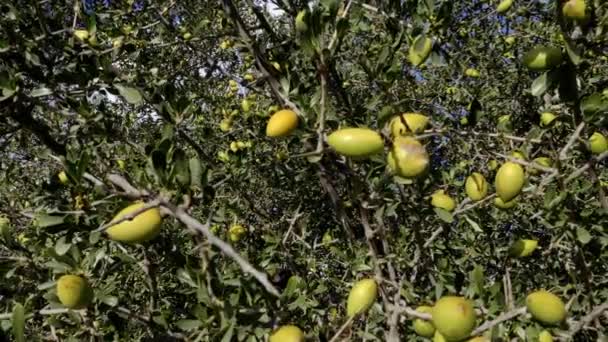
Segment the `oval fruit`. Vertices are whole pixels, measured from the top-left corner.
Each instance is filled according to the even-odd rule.
[[[471,68],[469,68],[465,70],[465,75],[469,77],[473,77],[476,78],[480,77],[480,72],[478,70]]]
[[[553,338],[549,331],[545,330],[544,330],[539,334],[538,339],[538,341],[541,342],[553,342]]]
[[[513,0],[502,0],[497,7],[496,11],[499,13],[503,13],[510,9],[511,5],[512,7]]]
[[[410,137],[396,137],[387,158],[389,167],[393,172],[402,177],[409,178],[418,176],[425,172],[429,164],[429,156],[425,149],[419,141]]]
[[[426,61],[430,54],[433,45],[433,41],[429,38],[424,35],[420,35],[415,38],[413,42],[409,49],[408,56],[409,60],[414,66],[418,66]]]
[[[540,117],[540,126],[543,127],[547,127],[558,117],[554,114],[549,112],[543,112]]]
[[[525,54],[523,58],[523,62],[529,69],[539,71],[550,69],[557,66],[557,65],[561,64],[563,58],[561,50],[559,48],[547,46],[538,46]]]
[[[521,165],[511,162],[507,162],[501,166],[498,171],[495,178],[495,184],[497,195],[505,202],[510,201],[518,195],[521,191],[525,182],[525,176],[523,167]]]
[[[504,202],[500,197],[496,197],[494,200],[494,202],[495,206],[501,209],[509,209],[513,207],[517,204],[517,197],[515,198],[510,201]]]
[[[545,167],[551,167],[553,162],[550,158],[546,157],[538,157],[533,160],[535,163]],[[528,173],[535,175],[539,174],[541,170],[537,169],[533,167],[528,168]]]
[[[232,242],[238,242],[242,237],[246,235],[247,231],[247,230],[244,226],[237,224],[233,225],[229,228],[229,237]]]
[[[433,308],[432,315],[432,321],[437,331],[441,333],[446,340],[451,341],[459,341],[469,336],[475,326],[477,317],[471,302],[463,297],[451,296],[445,296],[438,300]]]
[[[279,111],[272,115],[267,124],[266,129],[266,135],[269,137],[280,137],[288,135],[297,128],[299,120],[297,114],[293,111],[289,109],[284,109]]]
[[[63,275],[58,280],[56,286],[57,297],[64,306],[71,309],[76,309],[86,307],[92,298],[92,291],[86,279],[76,275]]]
[[[149,209],[130,220],[125,220],[117,224],[110,227],[105,231],[109,238],[117,241],[135,243],[148,241],[156,237],[160,231],[162,220],[159,209],[158,207]],[[125,216],[138,210],[146,205],[142,202],[138,202],[123,209],[115,216],[111,222],[116,222]]]
[[[59,178],[60,183],[65,185],[68,184],[69,180],[69,179],[65,171],[61,171],[58,175],[58,180]]]
[[[525,156],[522,152],[518,151],[514,151],[509,155],[512,157],[517,159],[524,160],[525,162],[526,158]]]
[[[444,190],[437,190],[436,192],[431,195],[431,203],[434,207],[443,209],[450,212],[454,210],[456,206],[456,202],[453,198],[446,194]]]
[[[586,19],[586,0],[569,0],[563,5],[562,10],[564,17],[573,20],[580,21]]]
[[[439,331],[435,331],[435,333],[433,337],[433,342],[447,342],[444,336],[439,333]]]
[[[336,131],[329,135],[327,139],[328,144],[338,153],[350,157],[366,157],[382,151],[384,146],[384,143],[379,133],[367,128],[345,128]]]
[[[555,295],[545,290],[541,290],[529,294],[526,299],[526,307],[528,312],[537,320],[543,323],[551,325],[556,325],[562,322],[566,317],[566,310],[563,301]]]
[[[488,189],[488,185],[486,180],[484,176],[479,173],[475,172],[469,176],[466,180],[465,185],[465,190],[467,195],[470,199],[474,201],[478,201],[486,197]]]
[[[429,122],[429,118],[423,114],[417,113],[403,113],[393,118],[390,123],[390,128],[393,138],[400,136],[409,135],[413,133],[420,133],[424,131],[427,126]]]
[[[413,324],[413,328],[416,334],[423,337],[432,337],[435,333],[435,328],[431,321],[420,319],[419,318],[414,320]],[[418,312],[427,313],[432,314],[432,307],[428,306],[420,306],[415,310]]]
[[[594,154],[600,154],[608,150],[608,141],[604,135],[598,132],[595,132],[589,139],[589,147],[590,151]]]
[[[509,250],[509,254],[514,257],[524,257],[528,256],[534,252],[538,245],[538,240],[523,239],[519,239],[511,246]]]
[[[274,331],[270,337],[268,342],[304,342],[305,338],[304,334],[301,329],[296,326],[292,325],[285,325]]]
[[[364,279],[359,281],[354,285],[349,294],[347,302],[347,314],[349,317],[366,312],[373,304],[376,300],[377,294],[377,285],[375,280],[371,279]]]
[[[497,169],[498,167],[498,162],[494,159],[493,159],[488,162],[487,166],[490,171],[493,171]]]

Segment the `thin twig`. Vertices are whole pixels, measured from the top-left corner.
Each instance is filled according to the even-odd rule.
[[[603,312],[608,310],[608,302],[603,302],[605,303],[601,304],[593,309],[592,312],[580,319],[577,323],[573,325],[568,334],[571,339],[575,334],[586,326],[590,324],[593,320],[600,316]]]
[[[565,160],[568,156],[568,152],[570,149],[574,144],[576,142],[585,126],[585,122],[581,122],[571,136],[568,142],[562,149],[559,154],[559,160]]]
[[[516,309],[509,311],[500,315],[496,319],[489,321],[487,321],[477,328],[471,333],[472,336],[480,334],[503,322],[507,321],[513,318],[526,313],[526,307],[521,307]]]
[[[330,342],[336,342],[340,336],[344,331],[352,322],[354,320],[355,316],[350,316],[347,321],[343,324],[335,334],[329,341]]]

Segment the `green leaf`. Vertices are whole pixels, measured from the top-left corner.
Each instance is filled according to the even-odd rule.
[[[66,236],[62,237],[58,240],[57,241],[55,245],[55,252],[59,255],[63,255],[68,252],[71,246],[71,243],[67,242],[65,237]]]
[[[451,223],[455,220],[454,219],[451,213],[443,209],[439,208],[434,208],[434,210],[441,220],[442,220],[447,223]]]
[[[127,86],[124,86],[120,84],[115,84],[114,87],[118,90],[120,94],[128,103],[133,104],[138,104],[142,102],[143,98],[140,92],[135,88]]]
[[[470,279],[471,283],[474,287],[477,293],[481,295],[483,293],[484,285],[484,268],[480,265],[476,265],[473,270],[470,274]]]
[[[34,221],[35,225],[41,228],[45,228],[54,226],[59,225],[64,223],[66,216],[61,216],[49,215],[41,213],[37,214],[36,215]]]
[[[475,232],[483,233],[484,232],[481,228],[478,223],[477,223],[471,219],[466,215],[464,215],[465,220],[469,223]]]
[[[234,319],[232,320],[231,321],[228,330],[227,330],[222,339],[221,342],[229,342],[233,340],[234,331],[235,323]]]
[[[197,157],[193,157],[189,159],[190,182],[190,187],[193,189],[202,189],[202,181],[203,173],[200,159]]]
[[[45,87],[42,87],[35,89],[31,92],[30,96],[36,98],[36,97],[40,97],[47,96],[53,93],[54,92],[50,89]]]
[[[175,177],[179,185],[183,187],[188,187],[191,179],[189,169],[189,162],[184,151],[180,149],[175,151],[173,157],[174,169]]]
[[[545,93],[550,86],[551,84],[551,80],[548,76],[548,75],[547,71],[534,80],[531,86],[531,92],[533,96],[540,96]]]
[[[592,238],[592,237],[588,231],[584,228],[580,227],[577,227],[576,232],[577,238],[582,244],[586,244],[589,243]]]
[[[17,342],[25,342],[25,315],[24,308],[21,303],[16,303],[13,308],[12,317],[12,328],[14,340]]]
[[[571,61],[574,65],[579,65],[582,61],[581,52],[582,54],[582,49],[573,44],[570,40],[571,39],[566,39],[565,42],[566,50],[569,57]]]
[[[191,320],[183,319],[185,320],[180,320],[176,322],[177,327],[181,329],[182,330],[187,331],[195,329],[201,326],[202,322],[198,320]]]

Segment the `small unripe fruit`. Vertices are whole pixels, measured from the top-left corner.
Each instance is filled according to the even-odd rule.
[[[371,279],[364,279],[359,281],[354,285],[349,294],[347,302],[347,314],[349,317],[357,315],[366,312],[373,304],[376,300],[377,294],[377,285],[375,280]]]
[[[291,325],[285,325],[274,331],[270,337],[268,342],[304,342],[305,336],[301,329],[295,326]]]
[[[75,30],[73,35],[81,41],[86,41],[89,37],[89,32],[86,30]]]
[[[488,189],[488,184],[484,176],[479,173],[475,172],[469,176],[466,180],[465,185],[465,190],[469,198],[474,201],[478,201],[482,199],[487,195]]]
[[[529,69],[538,71],[542,71],[550,69],[557,66],[562,63],[563,57],[561,50],[559,48],[547,46],[539,46],[526,53],[523,58],[523,62]]]
[[[604,135],[598,132],[595,132],[589,139],[589,147],[590,151],[594,154],[600,154],[608,150],[608,141]]]
[[[64,275],[59,278],[56,285],[57,296],[60,301],[66,308],[75,309],[79,309],[85,307],[89,303],[92,298],[92,291],[86,279],[76,275]]]
[[[454,210],[456,206],[456,204],[455,200],[444,192],[444,190],[438,190],[432,195],[431,196],[431,203],[434,207],[443,209],[450,212]]]
[[[435,333],[435,328],[431,321],[420,319],[415,319],[413,323],[413,328],[417,335],[425,337],[432,337]],[[428,306],[419,306],[415,311],[432,314],[432,307]]]
[[[480,77],[480,72],[478,70],[471,68],[469,68],[465,70],[465,75],[469,77],[477,78]]]
[[[496,11],[499,13],[503,13],[509,10],[512,5],[513,1],[514,0],[502,0],[497,7]]]
[[[65,185],[69,183],[69,179],[65,171],[61,171],[58,175],[59,182]]]
[[[524,239],[520,239],[515,242],[509,249],[509,254],[513,257],[525,257],[531,255],[538,246],[538,241],[536,240]]]
[[[506,202],[501,199],[500,197],[496,197],[494,200],[494,202],[495,206],[501,209],[509,209],[514,207],[517,203],[517,197],[511,200]]]
[[[549,331],[545,330],[544,330],[539,334],[538,339],[538,341],[541,342],[553,342],[553,338]]]
[[[237,224],[233,225],[229,228],[229,237],[232,242],[237,242],[243,238],[247,233],[247,229],[244,226]]]
[[[558,117],[554,114],[549,112],[543,112],[541,115],[540,119],[540,123],[541,127],[547,127]]]
[[[566,317],[566,310],[563,301],[555,295],[547,291],[541,290],[529,294],[526,299],[526,306],[527,310],[536,320],[549,325],[556,325],[562,322]]]
[[[533,160],[533,162],[542,166],[547,167],[551,167],[553,163],[551,159],[547,157],[538,157]],[[535,175],[539,174],[541,170],[537,169],[533,167],[529,167],[528,172],[530,174]]]

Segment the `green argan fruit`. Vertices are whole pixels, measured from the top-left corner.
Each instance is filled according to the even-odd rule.
[[[559,48],[547,46],[538,46],[525,54],[523,58],[523,62],[529,69],[538,71],[542,71],[546,70],[551,69],[562,63],[563,57],[561,50]]]
[[[110,239],[123,242],[137,243],[151,240],[157,236],[160,232],[162,220],[159,208],[151,208],[133,218],[133,219],[123,221],[110,227],[105,231]],[[135,212],[145,206],[145,202],[137,202],[120,211],[113,219],[112,222],[115,222],[121,219],[127,215]]]
[[[566,310],[563,301],[555,295],[545,290],[541,290],[529,294],[526,299],[526,304],[527,310],[536,320],[549,325],[557,325],[566,319]]]
[[[539,334],[538,339],[538,341],[541,342],[553,342],[553,338],[549,331],[545,330],[544,330]]]
[[[296,326],[292,325],[285,325],[274,331],[270,337],[268,342],[304,342],[305,336],[301,329]]]
[[[78,309],[86,307],[92,299],[92,291],[86,279],[76,275],[63,275],[58,280],[56,284],[56,292],[60,302],[67,308],[74,309]]]
[[[590,151],[594,154],[600,154],[608,150],[608,141],[604,135],[598,132],[595,132],[589,139],[589,147]]]
[[[536,163],[542,166],[549,167],[551,167],[553,163],[551,159],[547,157],[539,157],[532,160]],[[540,170],[537,169],[533,167],[529,167],[528,169],[528,173],[532,175],[536,175],[540,173]]]
[[[413,328],[417,335],[431,338],[434,334],[436,329],[435,328],[431,321],[424,320],[418,318],[413,321]],[[432,307],[428,306],[420,306],[415,310],[418,312],[427,313],[432,314]]]
[[[586,0],[569,0],[563,5],[562,10],[564,17],[572,20],[581,21],[587,19],[586,10]]]
[[[510,9],[511,5],[512,7],[513,0],[502,0],[497,7],[496,11],[499,13],[503,13]]]
[[[540,126],[543,127],[548,127],[557,117],[556,115],[550,112],[543,112],[540,117]]]
[[[480,173],[474,172],[466,179],[465,186],[465,190],[467,195],[470,199],[474,201],[478,201],[482,199],[487,195],[488,189],[488,184],[484,176]]]
[[[429,164],[429,157],[427,152],[420,142],[413,138],[409,137],[395,137],[392,147],[388,155],[387,160],[390,169],[396,174],[402,177],[409,178],[415,177],[421,175],[426,171]]]
[[[505,202],[510,201],[518,195],[521,191],[525,182],[525,176],[523,167],[521,165],[511,162],[507,162],[501,166],[498,171],[495,178],[495,184],[497,195]]]
[[[443,335],[438,331],[435,331],[434,335],[433,336],[433,342],[447,342],[447,341]]]
[[[473,306],[471,302],[463,297],[451,296],[445,296],[438,300],[433,308],[432,315],[432,321],[436,329],[449,341],[459,341],[469,336],[476,324],[476,314]]]
[[[431,203],[434,207],[443,209],[450,212],[454,210],[456,206],[456,203],[454,199],[447,194],[446,194],[444,190],[437,190],[436,192],[431,195]]]
[[[524,257],[528,256],[534,252],[538,245],[538,241],[529,239],[519,239],[511,246],[509,250],[509,254],[514,257]]]
[[[367,128],[345,128],[334,132],[328,136],[327,141],[330,146],[338,153],[350,157],[355,157],[360,158],[369,156],[381,152],[384,146],[384,143],[379,133]]]
[[[429,122],[429,118],[423,114],[417,113],[404,113],[394,117],[391,121],[389,125],[391,132],[393,138],[400,136],[410,135],[413,133],[420,133],[424,131],[427,126]]]
[[[357,315],[366,312],[373,304],[376,300],[377,294],[377,282],[373,279],[364,279],[359,281],[354,285],[349,294],[347,302],[347,313],[348,317]]]
[[[509,209],[514,207],[517,203],[517,197],[511,200],[506,202],[501,199],[500,197],[496,197],[494,200],[494,202],[495,206],[501,209]]]

